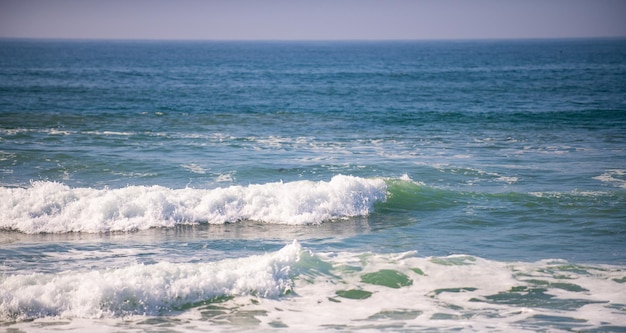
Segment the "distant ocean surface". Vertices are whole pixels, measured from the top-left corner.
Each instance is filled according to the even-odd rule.
[[[361,42],[209,42],[0,40],[0,328],[12,332],[76,331],[113,332],[334,331],[601,332],[626,331],[626,39],[572,40]]]

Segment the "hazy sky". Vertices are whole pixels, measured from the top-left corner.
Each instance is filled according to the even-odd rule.
[[[252,39],[289,40],[374,39],[438,39],[505,38],[621,37],[626,37],[626,0],[383,0],[314,0],[308,1],[290,0],[236,0],[222,1],[178,0],[0,0],[0,37],[71,38],[144,39],[207,39],[230,40]]]

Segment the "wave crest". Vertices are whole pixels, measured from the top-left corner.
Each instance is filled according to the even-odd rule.
[[[368,179],[351,176],[337,175],[327,182],[300,181],[284,183],[280,182],[243,186],[235,186],[208,190],[187,188],[183,189],[172,189],[160,186],[130,186],[118,189],[73,188],[57,182],[34,182],[30,188],[0,188],[0,228],[28,233],[101,232],[141,230],[156,227],[171,227],[177,224],[209,223],[218,224],[243,220],[250,220],[282,224],[317,224],[327,220],[365,215],[370,213],[375,203],[385,200],[387,187],[383,179]]]
[[[209,303],[216,298],[246,295],[256,295],[260,297],[275,298],[290,291],[292,287],[292,270],[300,259],[302,250],[300,244],[295,241],[278,251],[266,254],[236,259],[228,259],[212,263],[180,264],[164,262],[152,265],[138,264],[123,268],[98,271],[77,272],[71,271],[54,274],[15,275],[0,279],[0,289],[4,290],[0,297],[0,321],[20,321],[52,316],[66,318],[76,317],[83,318],[97,318],[130,315],[156,315],[182,309],[201,303]]]

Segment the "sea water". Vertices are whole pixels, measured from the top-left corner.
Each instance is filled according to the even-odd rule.
[[[305,331],[496,331],[500,332],[567,331],[626,331],[626,41],[618,39],[577,40],[334,42],[229,42],[1,40],[0,49],[0,328],[11,332],[76,331],[108,332]]]

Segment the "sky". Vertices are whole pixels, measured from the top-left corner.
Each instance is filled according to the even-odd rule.
[[[132,39],[199,40],[398,40],[548,38],[626,37],[626,0],[378,0],[231,0],[225,1],[203,0],[0,0],[0,38]]]

